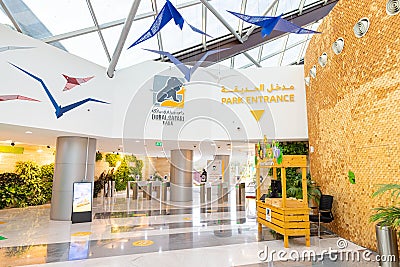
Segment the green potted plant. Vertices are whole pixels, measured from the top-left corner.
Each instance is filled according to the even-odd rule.
[[[380,184],[377,189],[372,195],[373,198],[389,192],[391,193],[391,202],[389,206],[380,206],[373,209],[376,213],[371,216],[370,219],[371,222],[377,222],[376,228],[376,233],[378,249],[380,255],[390,256],[394,256],[396,260],[395,262],[381,262],[382,266],[399,266],[399,260],[396,233],[400,234],[398,231],[400,227],[400,203],[399,199],[400,195],[400,184]]]

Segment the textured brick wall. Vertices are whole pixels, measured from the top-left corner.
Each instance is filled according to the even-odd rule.
[[[311,79],[310,86],[306,87],[310,145],[315,147],[315,152],[310,154],[311,170],[312,176],[322,188],[323,193],[333,195],[335,220],[329,226],[332,230],[356,243],[369,248],[376,249],[376,242],[374,224],[369,223],[369,216],[374,213],[370,210],[380,205],[387,205],[390,201],[389,197],[370,198],[379,183],[400,183],[400,59],[400,14],[390,17],[386,12],[386,0],[370,1],[354,1],[341,0],[324,20],[319,28],[323,33],[313,37],[306,52],[305,61],[305,76],[309,75],[309,71],[313,65],[317,65],[317,79]],[[362,38],[356,38],[353,32],[353,25],[363,17],[368,17],[371,23],[367,34]],[[342,54],[335,55],[331,48],[334,41],[341,36],[346,41]],[[328,53],[328,64],[322,68],[318,63],[318,57],[324,52]],[[347,174],[351,169],[356,175],[356,184],[350,184]]]

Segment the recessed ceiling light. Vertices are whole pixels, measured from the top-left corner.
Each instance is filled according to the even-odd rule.
[[[36,151],[39,153],[44,152],[42,151],[44,150],[40,149]]]
[[[138,143],[141,141],[137,140],[134,142]]]
[[[32,132],[31,131],[27,131],[24,133],[28,134],[32,134]]]

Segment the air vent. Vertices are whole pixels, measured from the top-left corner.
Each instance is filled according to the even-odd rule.
[[[310,69],[309,73],[312,78],[316,78],[316,72],[317,70],[315,65]]]
[[[341,53],[344,47],[344,40],[343,38],[339,38],[333,43],[332,48],[333,52],[338,55],[339,54]]]
[[[327,53],[324,52],[318,59],[318,64],[319,62],[320,66],[325,67],[327,63],[328,59]]]
[[[310,84],[310,77],[308,76],[304,78],[306,86],[309,86]]]
[[[357,22],[353,28],[353,30],[355,34],[356,37],[360,38],[364,36],[367,32],[369,28],[370,23],[368,18],[362,18]]]
[[[399,0],[389,0],[386,5],[386,11],[388,15],[395,15],[399,13],[400,11],[400,4]]]

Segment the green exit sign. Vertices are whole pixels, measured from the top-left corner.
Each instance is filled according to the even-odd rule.
[[[157,141],[156,143],[155,141],[155,146],[161,147],[162,146],[162,142],[161,141]]]

